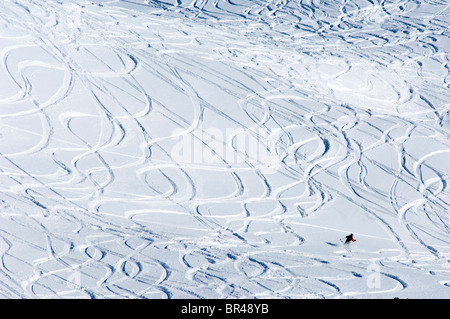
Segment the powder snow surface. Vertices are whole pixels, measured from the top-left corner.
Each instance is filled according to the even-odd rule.
[[[444,0],[295,0],[219,0],[111,1],[1,0],[0,13],[0,298],[450,298],[450,57],[450,4]],[[344,246],[341,239],[353,232],[356,242]]]

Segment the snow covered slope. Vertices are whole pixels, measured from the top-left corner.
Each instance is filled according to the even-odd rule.
[[[0,297],[7,298],[444,298],[450,297],[450,138],[450,30],[450,8],[447,0],[362,0],[168,0],[164,1],[122,0],[99,1],[2,0],[0,10]],[[348,247],[339,241],[351,232],[357,241]]]

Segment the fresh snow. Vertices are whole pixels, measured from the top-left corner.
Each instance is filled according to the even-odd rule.
[[[175,0],[155,1],[133,0],[2,0],[0,10],[0,298],[446,298],[450,297],[450,55],[450,6],[447,0],[295,0]],[[352,232],[357,242],[343,246],[342,239]]]

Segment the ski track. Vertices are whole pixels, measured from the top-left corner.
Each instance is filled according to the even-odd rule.
[[[434,292],[436,297],[449,297],[450,205],[448,186],[450,152],[449,35],[449,4],[445,1],[366,0],[322,1],[255,0],[75,1],[68,3],[49,0],[8,0],[0,3],[0,210],[0,296],[6,298],[345,298],[422,296],[423,289]],[[215,159],[210,165],[187,163],[174,156],[173,149],[181,137],[190,137]],[[275,166],[251,155],[237,140],[244,135],[278,158]],[[212,129],[233,129],[235,134],[217,142],[240,160],[236,162],[211,148]],[[356,250],[346,252],[337,241],[351,231],[358,238]],[[367,288],[374,268],[380,275],[380,286]],[[277,133],[276,147],[270,148],[264,134]]]

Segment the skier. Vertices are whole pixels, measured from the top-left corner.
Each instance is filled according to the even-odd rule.
[[[349,234],[351,235],[346,236],[345,244],[350,244],[348,243],[353,242],[357,241],[353,238],[353,234]]]

